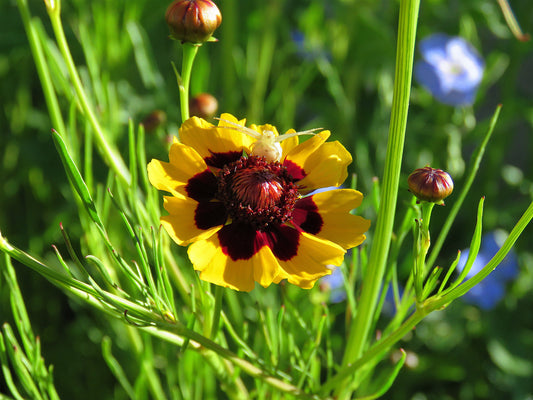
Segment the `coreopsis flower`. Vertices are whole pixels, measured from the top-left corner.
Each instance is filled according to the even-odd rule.
[[[483,76],[484,66],[483,60],[473,46],[460,37],[452,37],[439,33],[423,39],[419,44],[419,49],[424,59],[417,62],[414,68],[414,75],[418,82],[429,90],[434,97],[440,102],[451,105],[469,105],[474,102],[476,93]]]
[[[515,278],[519,272],[519,268],[517,258],[515,253],[511,250],[501,263],[483,280],[464,295],[461,298],[466,302],[477,306],[484,310],[489,310],[494,308],[505,295],[505,287],[507,283]],[[480,250],[474,262],[465,279],[469,279],[475,275],[485,266],[501,247],[505,238],[505,233],[501,231],[494,231],[483,236]],[[465,249],[461,254],[457,267],[459,273],[464,269],[469,253],[469,249]]]
[[[223,114],[217,127],[196,116],[186,120],[180,129],[180,140],[175,140],[171,147],[168,163],[153,159],[148,166],[149,180],[156,188],[170,193],[164,200],[164,207],[169,214],[161,218],[162,225],[174,241],[180,245],[189,246],[188,254],[194,268],[199,271],[201,279],[222,286],[245,291],[253,290],[256,282],[265,287],[284,279],[303,288],[311,288],[317,279],[331,273],[330,265],[341,265],[346,250],[362,243],[371,222],[349,212],[361,204],[363,194],[353,189],[341,189],[307,195],[317,188],[340,185],[347,176],[347,166],[352,160],[350,155],[339,142],[326,142],[331,132],[321,131],[299,145],[298,133],[291,130],[280,136],[274,126],[267,125],[244,127],[245,120],[239,121],[230,114]]]

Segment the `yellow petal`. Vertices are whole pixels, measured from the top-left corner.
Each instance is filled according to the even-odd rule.
[[[329,240],[340,245],[346,249],[354,247],[362,243],[366,237],[364,234],[369,229],[371,222],[359,216],[349,214],[349,211],[357,207],[361,204],[363,196],[360,192],[350,189],[340,189],[315,194],[311,197],[318,208],[318,212],[322,218],[323,224],[320,231],[316,236]]]
[[[331,270],[326,265],[339,265],[343,262],[345,251],[342,247],[334,243],[303,232],[300,237],[297,255],[286,261],[279,260],[280,265],[282,270],[275,279],[277,280],[281,277],[286,278],[291,283],[304,288],[308,288],[312,287],[317,279],[323,276],[331,274]]]
[[[362,204],[363,194],[357,190],[349,189],[334,189],[313,194],[312,197],[313,201],[321,211],[320,212],[331,210],[334,210],[338,212],[348,212],[358,207]]]
[[[298,136],[294,136],[292,137],[287,139],[281,140],[280,144],[282,148],[282,161],[286,156],[287,154],[299,144],[299,140]],[[284,134],[288,134],[296,132],[294,129],[290,129]]]
[[[307,162],[310,156],[320,148],[330,135],[330,131],[322,131],[314,136],[295,147],[288,153],[286,158],[291,161],[295,163],[299,166],[303,168],[308,172],[305,168],[306,164],[310,170],[311,169]]]
[[[245,260],[232,260],[229,256],[225,254],[216,234],[205,240],[201,240],[194,243],[189,247],[188,254],[191,261],[195,269],[200,271],[200,279],[219,285],[242,291],[248,291],[252,290],[257,282],[267,288],[278,274],[279,270],[279,264],[269,248],[264,246],[249,259]]]
[[[151,184],[158,189],[166,191],[176,195],[179,193],[186,194],[184,187],[193,176],[206,170],[207,166],[202,158],[194,149],[180,143],[175,143],[171,146],[169,155],[170,163],[165,162],[154,159],[148,164],[148,176]]]
[[[277,275],[280,269],[278,261],[268,246],[264,246],[251,258],[254,274],[254,280],[260,284],[264,287],[268,287],[273,281]]]
[[[324,223],[321,232],[316,235],[317,236],[334,242],[346,249],[352,248],[361,244],[366,238],[365,232],[367,232],[371,224],[370,220],[365,219],[362,217],[350,214],[325,213],[320,215],[323,217]]]
[[[164,207],[169,213],[169,215],[161,217],[161,224],[170,236],[177,244],[185,246],[195,241],[208,238],[221,229],[222,225],[218,225],[207,229],[202,229],[198,227],[195,218],[195,213],[199,203],[184,196],[178,194],[174,197],[164,196]]]
[[[233,126],[224,121],[220,121],[218,128],[199,117],[192,117],[185,121],[182,125],[179,132],[181,142],[195,149],[203,158],[210,157],[214,153],[241,152],[253,143],[254,139],[239,131]],[[244,121],[239,121],[230,114],[222,114],[221,119],[233,122],[239,125],[244,125]]]
[[[265,131],[271,131],[274,135],[275,136],[279,136],[279,134],[276,127],[272,125],[268,124],[260,125],[251,124],[249,128],[261,134],[262,136],[264,130]]]
[[[352,162],[352,158],[350,154],[339,141],[325,143],[314,151],[304,162],[303,166],[304,170],[308,175],[297,183],[304,188],[303,193],[306,193],[318,188],[333,186],[340,186],[344,181],[348,175],[347,166]]]

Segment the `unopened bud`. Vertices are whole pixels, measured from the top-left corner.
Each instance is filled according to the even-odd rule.
[[[190,111],[190,115],[205,119],[212,118],[215,114],[218,108],[218,103],[216,98],[210,94],[206,93],[202,93],[195,96],[190,100],[190,106],[189,104]]]
[[[218,7],[211,0],[176,0],[171,3],[166,12],[165,19],[170,29],[172,38],[183,42],[202,43],[208,40],[221,23],[222,17]]]
[[[454,185],[451,176],[447,173],[439,169],[435,169],[430,167],[418,168],[408,176],[408,182],[409,190],[419,199],[425,201],[437,203],[442,203],[442,200],[449,196],[452,193]]]
[[[164,111],[160,110],[155,110],[152,112],[143,119],[141,123],[142,123],[144,127],[146,132],[150,132],[154,130],[159,126],[165,123],[166,121],[166,114]]]

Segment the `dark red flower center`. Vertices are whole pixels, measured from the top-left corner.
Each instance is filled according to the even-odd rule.
[[[262,157],[251,156],[242,158],[225,166],[218,175],[218,189],[217,198],[224,203],[225,207],[233,221],[249,224],[254,228],[260,230],[265,230],[272,224],[282,224],[291,218],[295,203],[299,196],[296,186],[293,182],[293,178],[284,166],[277,162],[268,162]]]

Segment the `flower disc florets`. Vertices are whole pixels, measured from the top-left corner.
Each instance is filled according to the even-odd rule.
[[[248,157],[242,157],[237,161],[225,166],[218,175],[218,189],[217,198],[223,202],[232,220],[249,224],[256,229],[265,230],[271,224],[281,224],[290,219],[295,203],[299,196],[296,185],[292,182],[292,178],[285,167],[278,162],[268,162],[262,157],[252,156]]]

